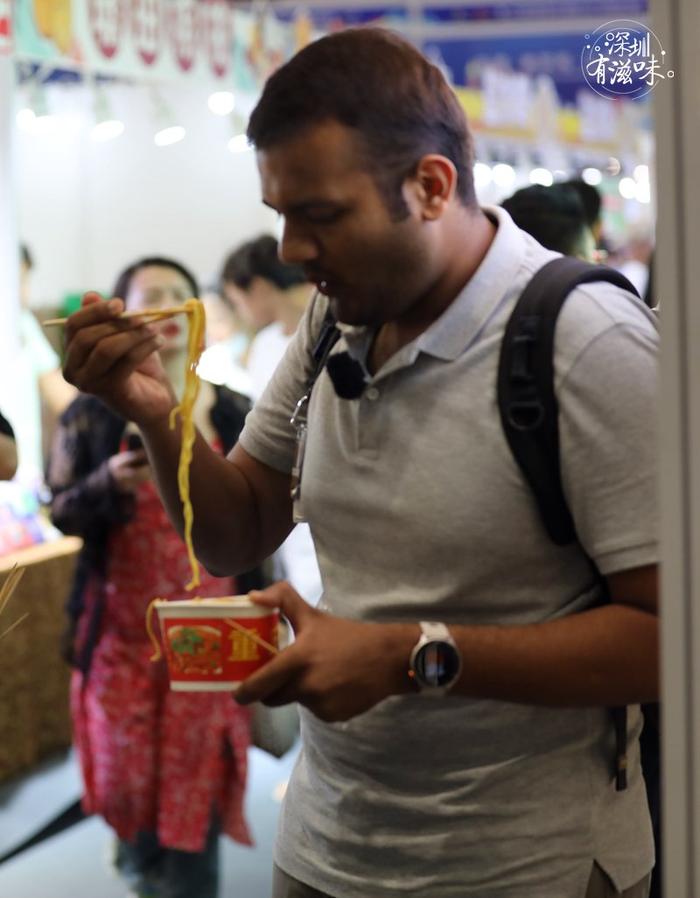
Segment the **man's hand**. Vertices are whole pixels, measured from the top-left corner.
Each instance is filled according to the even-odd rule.
[[[311,607],[286,583],[278,583],[263,592],[252,592],[250,596],[256,603],[279,610],[289,620],[295,633],[295,642],[245,681],[234,695],[235,700],[245,705],[258,700],[273,707],[295,701],[307,707],[318,717],[329,722],[346,720],[364,712],[391,695],[409,692],[411,688],[407,672],[410,652],[419,637],[418,625],[365,623],[335,617]]]
[[[124,306],[118,298],[105,303],[96,293],[88,293],[83,298],[81,309],[70,316],[66,325],[66,354],[63,377],[82,391],[96,395],[126,419],[142,424],[165,417],[175,404],[175,397],[156,352],[164,340],[152,325],[145,324],[137,318],[119,318]]]
[[[110,457],[108,461],[108,468],[112,479],[118,491],[126,493],[133,493],[142,482],[152,479],[151,470],[145,450],[130,450],[118,453]]]

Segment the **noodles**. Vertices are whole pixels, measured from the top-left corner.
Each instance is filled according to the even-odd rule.
[[[181,401],[170,413],[169,424],[171,430],[175,428],[177,415],[181,420],[181,446],[177,473],[179,494],[183,505],[184,537],[193,578],[185,586],[188,591],[200,585],[199,567],[195,554],[192,540],[193,512],[190,496],[190,466],[196,433],[193,415],[200,384],[196,369],[204,347],[205,313],[202,303],[194,297],[185,302],[184,307],[188,317],[188,342],[184,391]],[[164,600],[156,598],[149,604],[146,615],[146,630],[154,649],[150,660],[154,662],[162,659],[162,648],[153,628],[153,612]],[[170,313],[154,313],[154,319],[170,317]]]
[[[205,314],[203,304],[198,300],[193,298],[186,301],[185,308],[188,314],[188,346],[184,392],[180,403],[171,411],[169,420],[170,428],[174,429],[178,413],[181,420],[181,448],[177,473],[179,494],[183,505],[184,537],[192,573],[192,578],[186,586],[187,591],[191,590],[200,584],[199,566],[194,551],[192,539],[193,513],[190,496],[190,467],[196,432],[193,417],[193,413],[199,390],[200,383],[196,370],[204,345]]]
[[[146,628],[147,634],[152,644],[154,651],[149,660],[154,663],[163,657],[161,645],[155,633],[153,626],[153,613],[159,604],[163,603],[163,599],[155,598],[149,604],[146,614]]]

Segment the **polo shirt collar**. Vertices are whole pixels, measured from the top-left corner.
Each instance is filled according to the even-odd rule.
[[[416,357],[419,351],[446,360],[454,360],[462,354],[466,348],[477,340],[484,327],[511,289],[525,256],[526,246],[522,233],[505,210],[499,207],[484,207],[483,211],[497,226],[496,234],[481,264],[460,293],[437,320],[415,340]]]
[[[388,361],[383,373],[414,362],[420,352],[449,361],[457,358],[476,340],[487,322],[511,288],[525,255],[526,247],[522,233],[505,210],[500,207],[484,207],[483,210],[497,226],[496,234],[481,264],[464,288],[437,320],[413,341],[405,346]],[[364,363],[372,334],[368,327],[338,324],[351,356]]]

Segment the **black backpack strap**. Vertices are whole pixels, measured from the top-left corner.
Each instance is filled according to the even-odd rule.
[[[636,294],[630,282],[620,273],[612,269],[587,263],[571,257],[560,257],[546,264],[534,275],[519,298],[507,324],[501,348],[498,373],[498,402],[503,429],[512,452],[532,490],[549,537],[558,545],[568,544],[575,539],[575,530],[562,487],[559,454],[558,408],[554,387],[554,333],[559,313],[569,293],[578,285],[594,281],[606,281]]]
[[[554,336],[558,316],[568,295],[579,284],[604,280],[637,295],[637,291],[622,274],[612,269],[583,262],[572,257],[560,257],[546,264],[534,275],[519,298],[507,324],[500,352],[497,388],[499,410],[504,432],[514,457],[531,488],[547,533],[556,545],[566,545],[576,539],[575,526],[563,491],[559,450],[558,407],[554,386]],[[616,744],[616,787],[619,792],[627,787],[627,710],[623,707],[613,709]]]
[[[337,326],[336,321],[329,307],[326,312],[316,342],[312,351],[312,357],[314,364],[312,371],[307,381],[306,394],[309,398],[316,381],[320,375],[326,363],[331,350],[341,335],[340,331]]]

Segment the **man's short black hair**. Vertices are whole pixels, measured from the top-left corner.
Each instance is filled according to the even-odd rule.
[[[130,265],[119,274],[110,296],[121,298],[125,301],[128,294],[133,277],[141,270],[148,267],[161,267],[170,268],[178,272],[188,283],[192,298],[199,298],[199,289],[195,276],[183,265],[178,261],[165,257],[151,256],[145,257]]]
[[[20,247],[20,259],[21,263],[27,270],[31,270],[34,266],[34,261],[31,253],[27,245],[21,242]]]
[[[358,132],[364,145],[367,167],[396,219],[408,215],[401,191],[405,179],[415,173],[418,162],[425,154],[436,153],[451,159],[457,170],[457,195],[466,206],[476,206],[472,172],[473,148],[465,114],[457,98],[440,71],[407,41],[387,30],[367,27],[340,31],[309,44],[269,78],[249,122],[248,139],[261,151],[297,136],[310,127],[329,121],[335,121]]]
[[[540,243],[547,248],[568,255],[577,255],[582,253],[585,235],[588,224],[584,207],[577,191],[568,184],[556,184],[551,186],[533,185],[519,190],[500,204],[512,217],[516,225],[530,234]]]
[[[306,283],[307,279],[301,266],[285,264],[278,256],[278,241],[272,235],[262,235],[256,239],[246,242],[231,253],[225,261],[221,276],[222,284],[231,283],[244,290],[248,288],[255,277],[259,277],[272,283],[280,289],[285,290],[298,285]]]
[[[585,213],[588,226],[593,228],[600,219],[602,206],[602,198],[599,190],[593,185],[587,183],[581,179],[577,178],[562,183],[563,185],[569,187],[576,191],[582,203]]]

